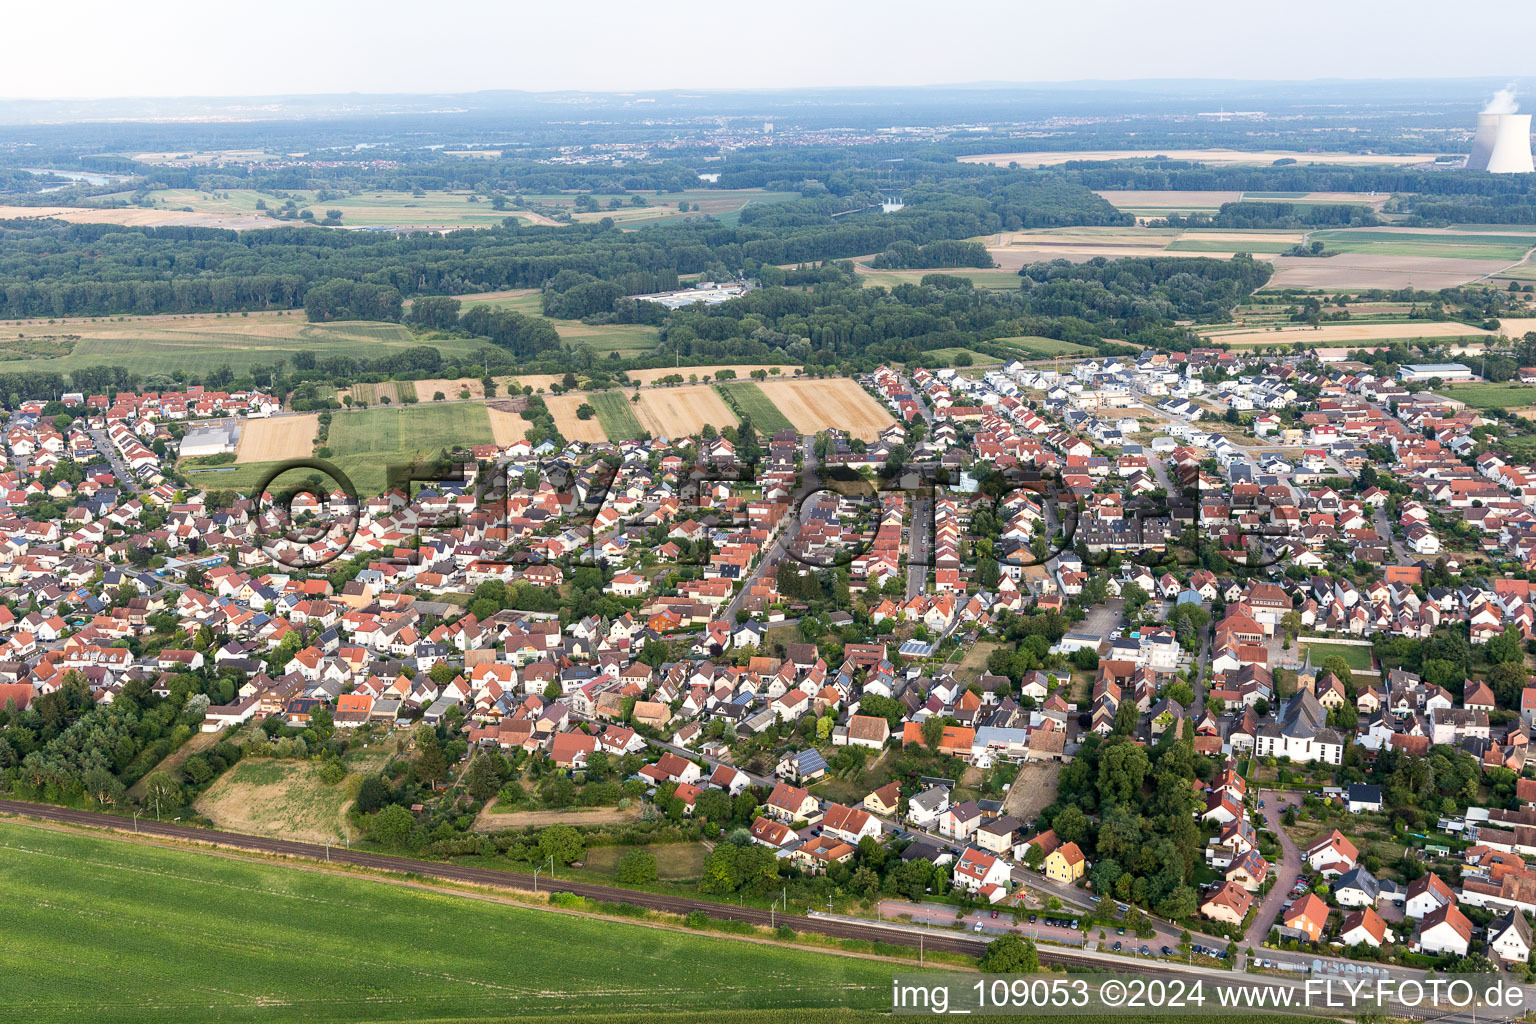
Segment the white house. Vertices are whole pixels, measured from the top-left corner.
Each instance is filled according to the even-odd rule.
[[[1011,877],[1011,866],[1005,861],[989,853],[971,847],[967,848],[956,865],[953,875],[955,883],[973,894],[992,887],[991,897],[994,902],[1006,894],[1006,887]]]
[[[1532,947],[1532,930],[1521,911],[1512,909],[1491,923],[1487,932],[1489,950],[1494,953],[1502,960],[1512,962],[1528,962]]]

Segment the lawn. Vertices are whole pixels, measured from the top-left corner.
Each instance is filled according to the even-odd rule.
[[[204,371],[227,365],[238,376],[257,364],[270,365],[281,360],[290,365],[299,352],[311,353],[319,360],[335,356],[378,359],[424,344],[437,348],[447,360],[468,356],[489,344],[483,339],[454,339],[426,341],[399,324],[360,321],[319,324],[307,323],[302,313],[259,313],[248,315],[211,316],[207,315],[132,317],[51,324],[44,321],[8,321],[0,330],[0,350],[19,333],[32,340],[77,338],[68,354],[4,361],[7,372],[38,371],[68,373],[80,367],[118,365],[147,376],[199,369]]]
[[[606,435],[611,439],[630,439],[639,437],[643,430],[632,409],[629,399],[624,392],[612,390],[589,394],[585,400],[594,407],[599,421]]]
[[[793,425],[756,383],[748,381],[715,386],[716,390],[728,396],[728,405],[733,402],[751,421],[756,430],[769,434],[786,429],[793,429]]]
[[[1479,382],[1476,383],[1448,385],[1437,390],[1445,396],[1465,403],[1474,408],[1502,408],[1527,406],[1536,404],[1536,385],[1523,385],[1511,383],[1499,383]]]
[[[1372,667],[1372,655],[1370,647],[1315,642],[1301,644],[1309,650],[1314,667],[1320,666],[1322,661],[1328,657],[1337,656],[1342,658],[1352,670],[1370,671]]]
[[[0,871],[7,880],[5,952],[0,958],[0,1017],[29,1021],[408,1021],[553,1016],[600,1020],[622,1013],[699,1014],[731,1010],[845,1008],[873,1011],[887,1005],[892,967],[886,963],[552,913],[420,891],[356,878],[0,822]]]

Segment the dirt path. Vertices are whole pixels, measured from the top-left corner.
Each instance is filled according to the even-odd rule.
[[[625,811],[614,807],[584,808],[570,808],[554,810],[499,812],[492,810],[497,805],[493,803],[482,810],[475,823],[476,830],[489,830],[558,824],[589,825],[639,820],[640,812],[638,804]]]
[[[193,736],[178,749],[170,754],[136,782],[126,791],[129,797],[136,800],[142,800],[146,791],[148,777],[156,771],[172,772],[194,754],[210,749],[218,743],[223,735],[219,732],[209,733],[199,732]]]

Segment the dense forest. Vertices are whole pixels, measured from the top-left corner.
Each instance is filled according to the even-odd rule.
[[[1301,203],[1248,201],[1224,203],[1214,215],[1198,213],[1170,216],[1149,223],[1154,227],[1206,228],[1251,230],[1263,229],[1334,228],[1377,226],[1383,222],[1367,207],[1342,203]]]
[[[511,288],[541,288],[566,270],[614,283],[622,291],[648,291],[684,275],[718,269],[747,274],[764,265],[816,262],[882,252],[900,243],[921,246],[1023,227],[1126,223],[1129,219],[1089,190],[1044,172],[989,173],[990,188],[937,184],[911,192],[904,210],[879,214],[878,193],[813,197],[746,208],[735,225],[705,219],[624,233],[609,220],[555,227],[528,227],[511,220],[497,228],[394,236],[296,226],[241,232],[205,228],[150,228],[26,221],[0,222],[0,317],[48,317],[259,310],[305,306],[319,311],[319,318],[338,318],[359,304],[386,319],[399,319],[394,299],[372,286],[392,287],[400,296],[457,294]],[[584,313],[609,312],[620,295],[612,289],[608,311],[583,302]],[[316,307],[309,307],[309,291],[327,285]]]

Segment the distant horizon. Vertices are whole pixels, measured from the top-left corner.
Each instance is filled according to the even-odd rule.
[[[832,85],[691,86],[539,89],[510,86],[494,86],[457,90],[411,89],[357,89],[333,91],[293,91],[254,93],[230,92],[146,93],[54,95],[0,95],[0,103],[70,103],[322,100],[356,97],[371,99],[419,99],[511,95],[535,97],[574,96],[612,97],[691,96],[760,94],[764,96],[811,93],[890,92],[933,90],[1045,90],[1090,87],[1136,91],[1136,87],[1241,85],[1248,86],[1357,86],[1420,83],[1500,88],[1513,84],[1516,99],[1528,94],[1536,107],[1536,77],[1489,73],[1480,75],[1344,76],[1320,76],[1291,78],[1212,76],[1146,76],[1122,78],[1080,78],[1066,79],[938,81],[903,84],[854,84]],[[1528,90],[1518,86],[1528,82]]]

